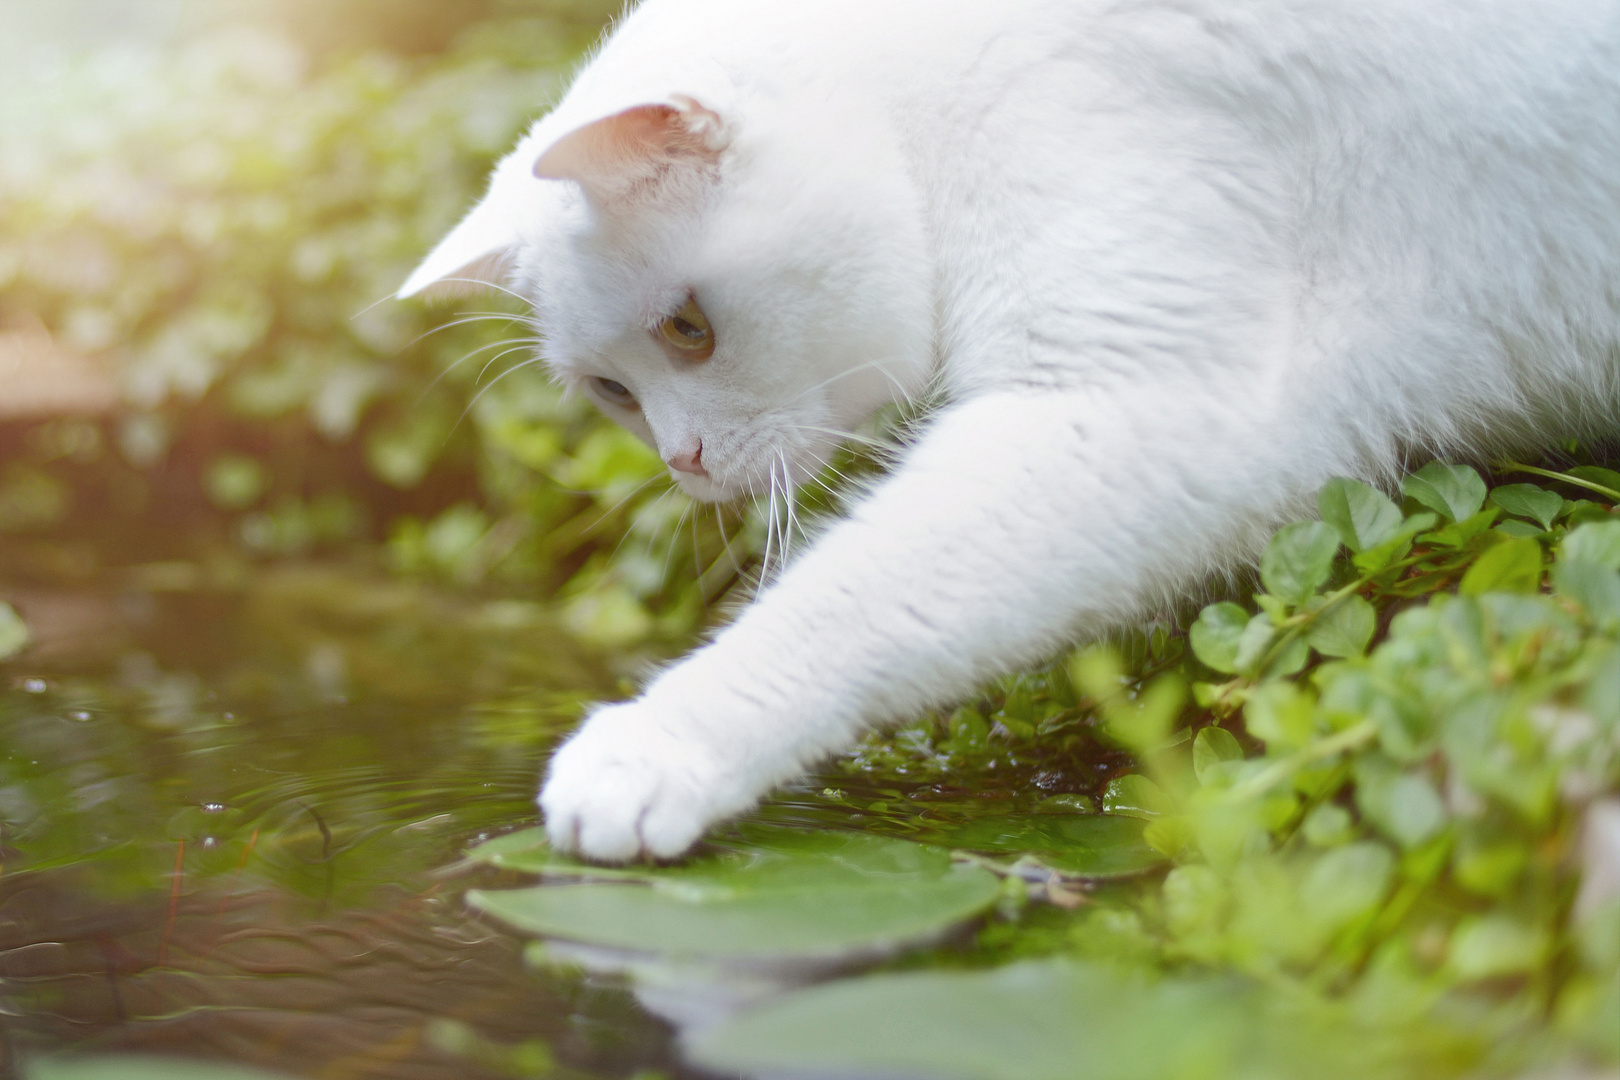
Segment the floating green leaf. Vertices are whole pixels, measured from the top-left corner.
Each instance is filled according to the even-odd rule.
[[[1384,494],[1359,481],[1337,476],[1324,485],[1318,497],[1318,506],[1322,519],[1335,529],[1346,546],[1354,552],[1361,552],[1383,543],[1395,535],[1403,520],[1399,508]]]
[[[834,958],[886,949],[929,938],[987,908],[1001,892],[998,880],[982,868],[954,863],[945,849],[860,834],[757,827],[742,832],[717,853],[677,867],[624,872],[639,877],[634,882],[563,884],[528,889],[468,892],[468,901],[475,907],[525,932],[611,948],[709,959]]]
[[[1246,996],[1220,984],[1152,984],[1065,962],[1024,963],[986,972],[936,971],[846,980],[789,995],[697,1035],[686,1046],[694,1061],[707,1068],[730,1073],[786,1073],[834,1076],[896,1076],[988,1080],[1091,1080],[1222,1074],[1234,1050]]]
[[[1311,1076],[1315,1080],[1419,1076],[1418,1069],[1389,1069],[1386,1038],[1331,1011],[1302,1010],[1296,996],[1269,994],[1235,979],[1150,978],[1063,960],[1046,960],[981,971],[939,970],[852,978],[792,993],[692,1035],[685,1044],[689,1057],[704,1068],[727,1074],[928,1078],[932,1080],[1155,1080],[1249,1076]],[[1411,1037],[1434,1049],[1435,1076],[1455,1074],[1472,1048],[1461,1033],[1428,1022]]]
[[[1113,814],[1044,814],[1036,816],[1004,816],[981,818],[945,832],[941,839],[955,847],[990,854],[1029,854],[1045,866],[1071,876],[1102,879],[1129,876],[1163,864],[1164,856],[1142,841],[1144,822],[1135,818]]]
[[[1462,522],[1479,512],[1486,498],[1486,485],[1475,469],[1466,466],[1432,462],[1415,473],[1406,477],[1402,485],[1404,494],[1453,522]]]
[[[1511,514],[1538,522],[1544,530],[1549,529],[1563,505],[1563,499],[1558,494],[1530,484],[1514,484],[1494,488],[1490,494],[1491,502]]]
[[[1273,537],[1263,553],[1260,566],[1262,583],[1270,593],[1293,604],[1300,604],[1328,581],[1339,546],[1339,536],[1332,527],[1322,522],[1300,522],[1283,527]]]
[[[1152,817],[1170,808],[1171,804],[1162,789],[1147,777],[1134,772],[1110,780],[1103,793],[1103,807],[1111,813],[1140,817]]]

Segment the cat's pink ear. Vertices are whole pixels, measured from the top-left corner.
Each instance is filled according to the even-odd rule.
[[[672,186],[683,187],[712,175],[727,138],[719,116],[688,98],[677,98],[677,104],[639,105],[583,126],[562,137],[539,157],[533,168],[535,177],[578,182],[593,201],[608,205],[654,195]]]

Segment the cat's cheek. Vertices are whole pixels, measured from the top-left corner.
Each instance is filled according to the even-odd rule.
[[[598,709],[572,738],[554,753],[539,800],[552,847],[601,862],[627,862],[641,857],[674,858],[688,850],[712,821],[728,812],[735,799],[728,767],[671,717],[639,701]]]

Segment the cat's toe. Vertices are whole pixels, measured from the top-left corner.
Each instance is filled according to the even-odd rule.
[[[620,706],[600,711],[554,755],[539,800],[552,847],[599,862],[627,862],[641,857],[674,858],[685,852],[699,838],[711,815],[705,812],[712,800],[712,781],[707,783],[695,763],[694,747],[671,735],[663,725],[641,722],[633,706]]]

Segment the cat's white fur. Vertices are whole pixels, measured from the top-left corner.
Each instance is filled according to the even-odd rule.
[[[501,281],[532,299],[548,335],[547,358],[566,380],[609,377],[634,391],[643,412],[606,407],[672,459],[700,442],[708,475],[673,474],[700,499],[759,490],[774,468],[812,473],[843,431],[884,403],[937,383],[946,400],[894,473],[855,503],[730,626],[627,703],[599,708],[553,758],[540,801],[555,844],[603,860],[679,855],[706,829],[878,723],[963,696],[983,680],[1130,621],[1210,574],[1250,559],[1276,522],[1308,511],[1312,492],[1335,473],[1385,479],[1414,453],[1495,451],[1620,426],[1620,3],[1607,0],[839,0],[648,0],[617,29],[556,107],[497,170],[488,195],[401,290],[406,295],[459,279]],[[692,291],[714,324],[719,347],[703,365],[670,360],[649,332]],[[668,124],[666,141],[637,142],[624,117]]]

